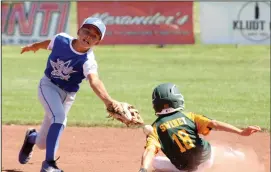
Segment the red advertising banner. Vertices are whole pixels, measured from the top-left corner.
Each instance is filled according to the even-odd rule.
[[[193,2],[168,2],[152,1],[124,2],[120,1],[94,2],[81,2],[77,2],[78,27],[80,26],[84,19],[91,16],[100,18],[106,24],[107,28],[106,35],[102,43],[103,44],[194,44],[193,23]]]
[[[70,6],[70,2],[40,2],[3,2],[2,7],[1,5],[2,13],[1,19],[2,25],[1,31],[2,33],[2,45],[23,45],[52,38],[56,34],[60,32],[68,32],[68,23]]]

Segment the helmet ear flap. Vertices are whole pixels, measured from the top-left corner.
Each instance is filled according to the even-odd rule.
[[[159,112],[162,111],[163,108],[159,105],[161,105],[161,101],[158,99],[154,99],[153,102],[153,107],[155,111],[155,112]]]

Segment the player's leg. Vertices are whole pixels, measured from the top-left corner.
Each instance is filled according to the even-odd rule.
[[[50,120],[51,125],[49,126],[48,133],[46,139],[46,157],[44,162],[43,163],[41,171],[48,171],[51,169],[57,171],[58,167],[56,166],[55,159],[55,155],[57,151],[61,135],[66,125],[67,119],[67,118],[63,104],[63,103],[69,95],[69,94],[59,88],[53,84],[46,78],[42,81],[40,88],[40,92],[39,97],[42,104]]]
[[[35,142],[36,146],[40,149],[42,150],[46,149],[46,140],[49,128],[51,124],[51,121],[49,117],[49,114],[45,114],[47,113],[45,112],[44,118],[41,126],[39,131],[38,132]]]
[[[60,136],[66,124],[67,120],[67,115],[74,101],[75,97],[75,93],[67,93],[62,90],[50,82],[45,76],[40,82],[39,91],[39,99],[45,110],[45,114],[44,119],[39,132],[34,129],[28,129],[25,138],[24,143],[21,150],[19,155],[19,159],[20,163],[24,164],[28,162],[32,154],[33,147],[35,143],[40,149],[46,149],[46,161],[54,161],[54,157],[56,152],[58,148],[58,144]],[[47,141],[50,144],[46,144]]]
[[[19,153],[19,158],[18,156],[19,161],[21,164],[25,164],[29,161],[32,156],[33,148],[35,144],[41,149],[45,149],[46,147],[46,139],[49,127],[50,127],[51,123],[50,118],[49,120],[50,114],[50,113],[45,111],[44,119],[41,126],[40,131],[38,132],[34,129],[33,128],[29,128],[26,132],[24,142]],[[38,92],[39,98],[41,93],[40,89],[40,85],[38,88]],[[42,82],[42,81],[43,80],[39,81]]]
[[[61,115],[56,116],[55,120],[50,127],[49,130],[47,129],[48,134],[46,138],[46,161],[54,161],[55,156],[56,152],[58,149],[60,136],[62,131],[66,126],[67,120],[67,116],[70,109],[75,99],[76,95],[75,93],[61,93],[62,97],[61,95],[62,106],[60,105],[62,107],[61,110]],[[45,132],[43,133],[46,133],[46,129]]]
[[[156,171],[161,172],[183,172],[179,170],[170,162],[170,161],[167,157],[161,156],[156,156],[153,160],[153,167]],[[210,158],[206,161],[204,163],[200,164],[195,172],[203,172],[212,167],[214,162],[215,154],[216,150],[215,147],[212,147],[211,150],[211,154]]]
[[[37,130],[31,128],[26,131],[25,140],[21,150],[19,154],[19,162],[22,164],[24,164],[28,162],[32,156],[33,146],[35,145],[40,149],[46,149],[46,140],[49,128],[51,124],[51,122],[46,113],[44,116],[44,118],[42,124],[39,131],[35,131]]]
[[[63,102],[64,111],[66,115],[66,117],[67,117],[73,103],[74,103],[76,96],[76,94],[74,93],[71,93],[67,94],[67,95],[64,101]]]

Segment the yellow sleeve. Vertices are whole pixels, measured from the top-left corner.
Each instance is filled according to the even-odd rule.
[[[187,115],[187,117],[191,119],[195,123],[197,127],[198,133],[204,135],[208,135],[210,132],[211,128],[208,127],[208,126],[211,121],[212,120],[203,115],[197,114],[190,112],[185,114]]]
[[[156,155],[157,154],[161,148],[161,144],[159,143],[158,136],[155,124],[153,126],[154,131],[153,129],[153,132],[149,135],[147,136],[145,149],[151,149],[155,150]]]

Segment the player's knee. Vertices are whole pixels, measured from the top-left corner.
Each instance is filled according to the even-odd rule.
[[[52,123],[56,123],[63,124],[65,127],[67,122],[67,118],[65,114],[66,113],[57,113],[57,115],[56,113],[52,119]]]

